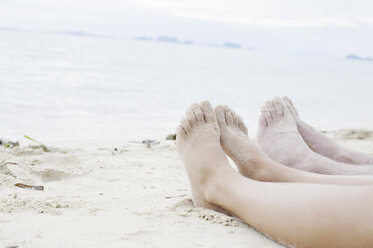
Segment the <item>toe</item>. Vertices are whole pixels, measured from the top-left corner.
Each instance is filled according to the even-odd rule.
[[[292,115],[294,112],[295,116],[299,117],[299,114],[292,101],[290,98],[285,96],[284,98],[287,103],[287,104],[291,110]]]
[[[248,131],[246,125],[245,125],[241,116],[238,116],[238,125],[241,130],[245,133],[248,134]]]
[[[286,103],[290,102],[291,101],[289,97],[285,96],[281,98],[283,99],[282,100]]]
[[[215,112],[218,124],[220,128],[225,128],[227,125],[225,118],[225,110],[223,106],[220,105],[215,107]]]
[[[180,125],[181,125],[184,130],[186,134],[190,134],[192,127],[188,119],[187,118],[183,118],[181,121]]]
[[[286,107],[287,108],[288,108],[291,113],[292,111],[291,110],[291,106],[289,102],[290,99],[289,98],[285,96],[286,97],[282,97],[282,100]]]
[[[197,122],[203,122],[205,121],[204,118],[202,110],[200,105],[196,103],[192,105],[191,108],[196,118]]]
[[[232,126],[234,125],[233,121],[233,117],[232,114],[229,109],[228,106],[224,106],[225,118],[226,122],[228,126]]]
[[[284,97],[283,100],[284,104],[286,107],[287,111],[289,111],[292,116],[294,117],[298,116],[297,115],[293,108],[288,100],[289,100],[291,99],[286,99],[286,97]]]
[[[274,115],[276,114],[276,110],[272,102],[273,101],[267,101],[265,105],[266,108],[270,115],[271,115],[271,116],[273,120]]]
[[[260,142],[265,135],[269,126],[268,124],[269,124],[266,117],[265,116],[264,111],[259,117],[258,122],[257,139],[260,145]]]
[[[267,107],[266,105],[262,107],[261,112],[263,117],[264,117],[266,124],[266,126],[270,126],[268,125],[271,124],[273,120],[271,113]]]
[[[176,130],[176,137],[177,141],[181,141],[179,140],[185,138],[187,134],[183,127],[180,125],[179,125]]]
[[[191,126],[195,125],[196,121],[197,121],[196,118],[196,117],[193,112],[191,108],[188,108],[185,112],[186,117],[188,120]]]
[[[283,115],[284,116],[289,116],[293,118],[297,117],[297,116],[294,111],[292,107],[289,107],[289,105],[283,102],[282,101]]]
[[[229,110],[232,116],[233,122],[234,125],[237,126],[238,126],[238,116],[233,110],[229,108]]]
[[[207,101],[203,101],[200,106],[201,106],[202,112],[203,112],[204,120],[208,123],[212,122],[216,122],[216,116],[213,108],[211,104]]]
[[[284,108],[284,106],[282,101],[280,97],[275,97],[272,102],[276,112],[276,116],[283,116],[284,114],[283,106]]]
[[[264,114],[260,115],[258,121],[259,127],[267,127],[268,125],[264,116],[262,115]]]

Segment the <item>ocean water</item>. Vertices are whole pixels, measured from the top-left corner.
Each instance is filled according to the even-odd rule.
[[[173,133],[186,108],[192,103],[210,99],[212,104],[227,104],[239,113],[245,121],[251,134],[255,134],[261,106],[272,97],[286,95],[292,98],[303,119],[321,129],[332,130],[342,128],[373,128],[373,62],[348,60],[341,58],[278,53],[262,51],[140,41],[66,35],[24,32],[0,31],[0,138],[18,139],[25,134],[42,141],[87,140],[125,140],[162,139],[168,134]]]

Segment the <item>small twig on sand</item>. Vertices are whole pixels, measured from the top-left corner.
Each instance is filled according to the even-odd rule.
[[[28,185],[20,183],[16,183],[14,186],[22,188],[31,189],[35,190],[42,191],[44,190],[44,186],[36,186]]]

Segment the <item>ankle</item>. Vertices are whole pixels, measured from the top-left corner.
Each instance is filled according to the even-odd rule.
[[[270,160],[257,146],[251,148],[249,153],[248,151],[242,158],[244,158],[238,161],[234,161],[238,166],[239,173],[246,177],[256,180],[260,181],[264,181],[268,177],[269,171],[267,164],[268,166],[268,160]]]
[[[271,164],[273,164],[273,162],[270,158],[266,157],[261,157],[255,161],[255,169],[253,173],[251,178],[257,181],[259,181],[268,182],[273,181],[273,171],[270,165]]]
[[[211,204],[218,204],[221,194],[224,190],[224,189],[230,181],[233,174],[233,173],[237,173],[230,167],[217,167],[214,172],[209,178],[210,179],[206,180],[203,186],[203,190],[206,201]]]

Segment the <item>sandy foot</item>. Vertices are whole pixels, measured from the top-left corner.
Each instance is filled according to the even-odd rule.
[[[270,170],[264,167],[265,163],[261,163],[262,159],[266,159],[266,156],[254,143],[250,141],[247,133],[247,129],[241,117],[238,115],[231,109],[227,106],[217,106],[215,110],[220,130],[220,139],[221,145],[224,151],[236,164],[240,173],[246,177],[262,181],[269,180]]]
[[[313,170],[308,167],[313,166],[308,162],[309,158],[314,153],[311,151],[303,140],[297,129],[296,122],[281,98],[277,97],[266,103],[261,110],[262,114],[259,119],[258,142],[263,151],[272,159],[280,163],[291,167],[308,171]]]
[[[186,110],[186,117],[182,120],[180,125],[177,129],[177,145],[178,151],[183,162],[191,185],[192,196],[193,202],[196,207],[203,207],[213,209],[219,211],[225,211],[219,207],[208,203],[207,196],[210,185],[215,180],[217,180],[216,175],[222,167],[229,165],[220,144],[220,134],[218,124],[216,120],[215,112],[209,102],[203,102],[200,104],[193,104],[190,108]]]

